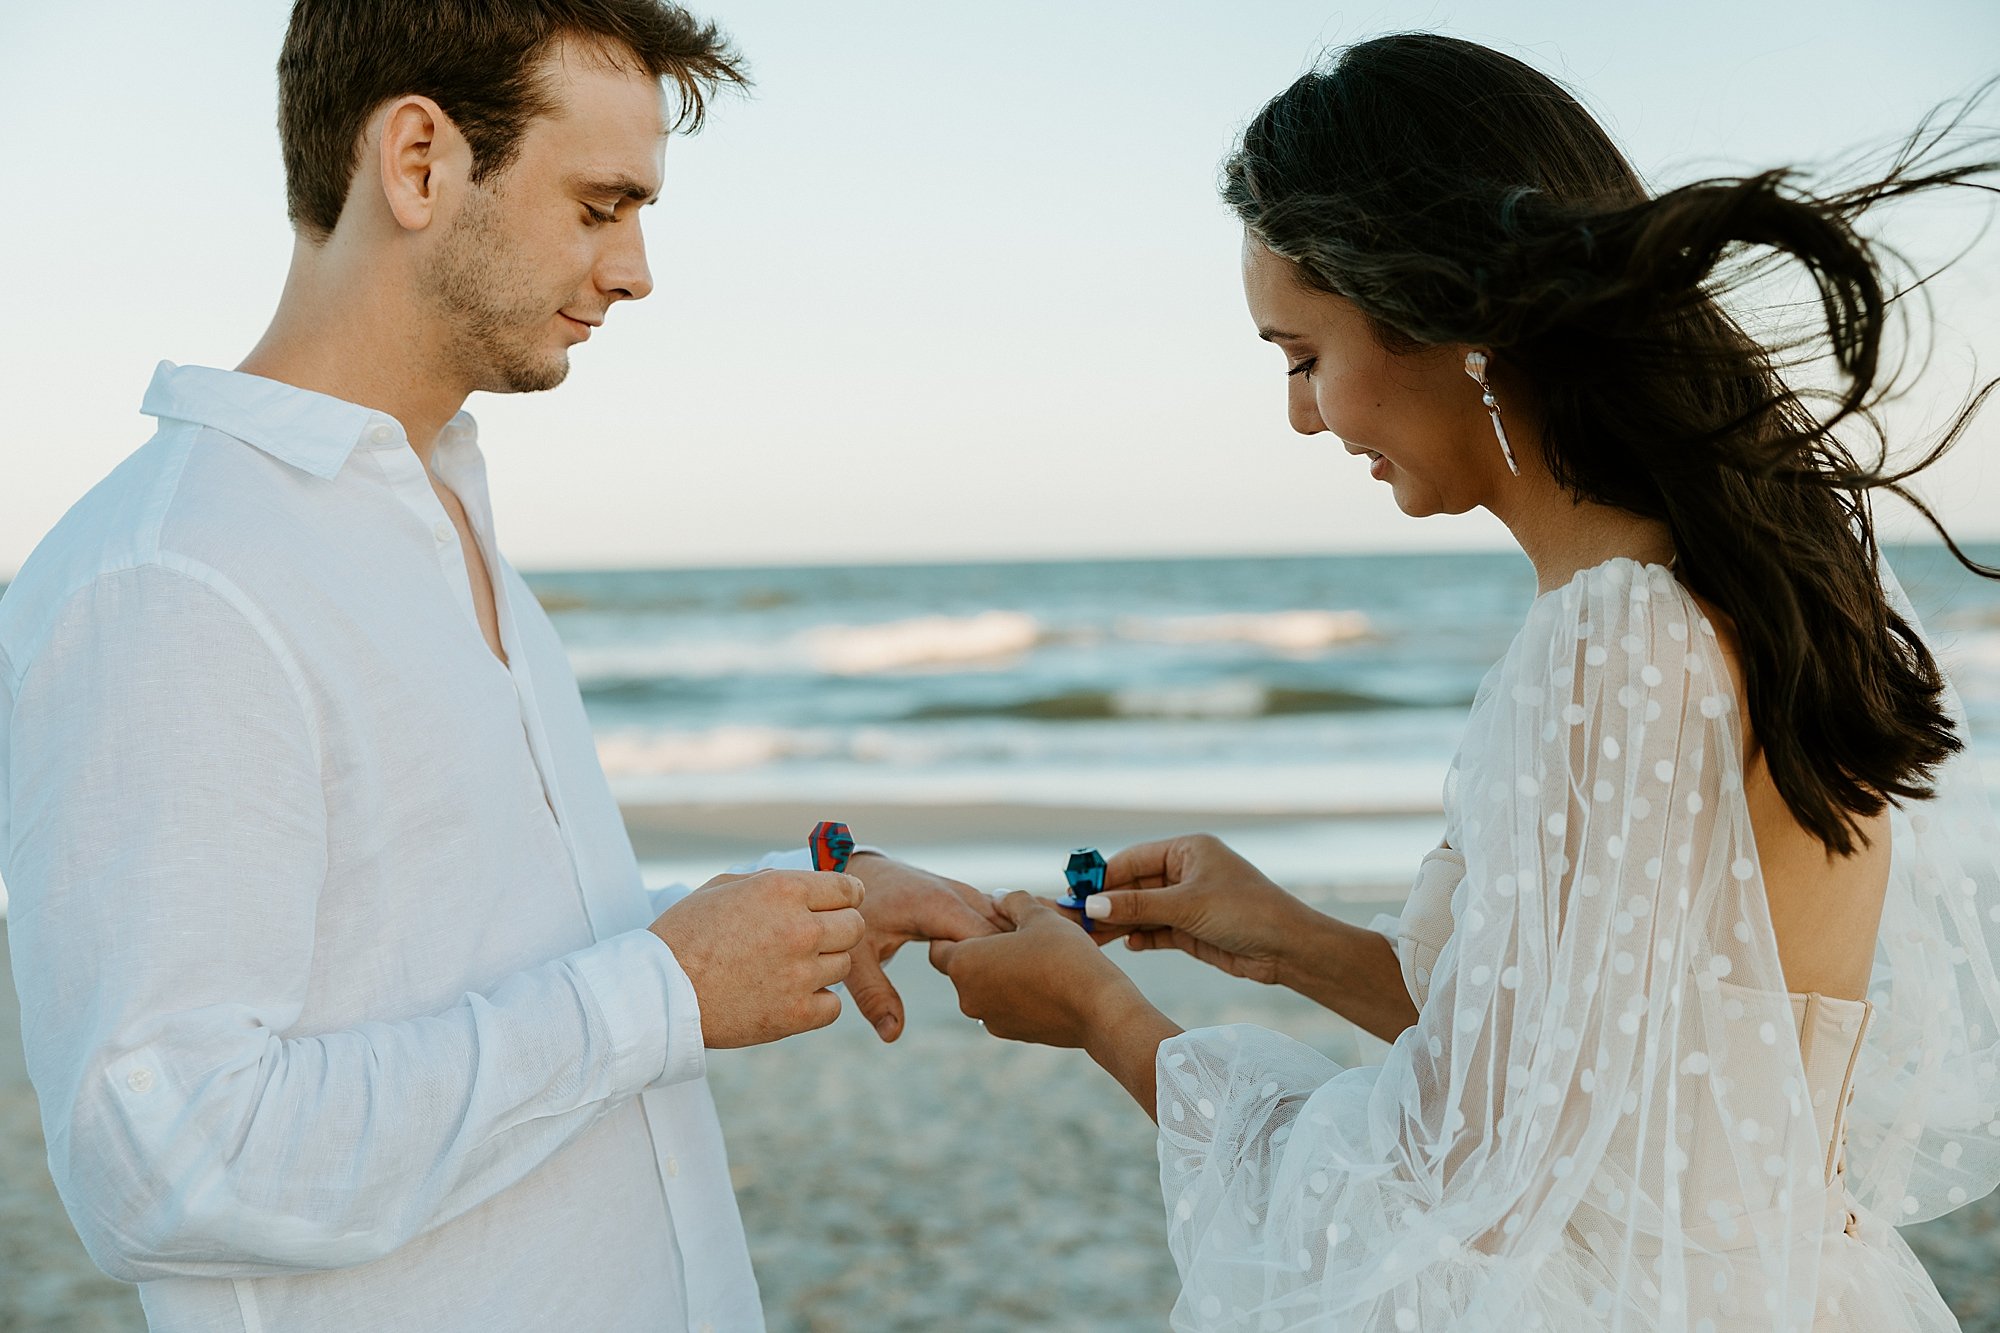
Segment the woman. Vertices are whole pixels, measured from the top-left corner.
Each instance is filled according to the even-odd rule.
[[[1005,900],[1014,933],[933,948],[969,1013],[1002,1037],[1087,1048],[1157,1118],[1181,1329],[1943,1331],[1958,1325],[1893,1226],[1933,1216],[1992,1189],[2000,1174],[2000,835],[1963,745],[1958,704],[1875,546],[1868,495],[1905,477],[1861,464],[1835,434],[1871,425],[1886,307],[1877,260],[1849,223],[1866,206],[1904,192],[1991,180],[1991,163],[1931,168],[1950,135],[1915,142],[1883,182],[1829,199],[1802,194],[1782,172],[1649,195],[1601,129],[1559,86],[1515,60],[1460,40],[1404,34],[1354,46],[1264,107],[1226,169],[1225,195],[1245,225],[1244,284],[1258,332],[1285,352],[1294,428],[1338,435],[1412,516],[1490,508],[1533,561],[1541,588],[1513,645],[1481,685],[1445,788],[1445,841],[1425,858],[1405,912],[1380,933],[1342,925],[1298,903],[1212,839],[1183,839],[1122,852],[1094,909],[1136,948],[1179,947],[1235,973],[1289,984],[1394,1043],[1382,1065],[1345,1070],[1291,1040],[1248,1025],[1182,1033],[1068,919],[1026,894]],[[1775,369],[1806,343],[1753,342],[1715,301],[1742,246],[1801,262],[1816,282],[1844,393],[1817,415]]]

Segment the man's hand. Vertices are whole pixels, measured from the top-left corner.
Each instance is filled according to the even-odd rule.
[[[648,928],[670,947],[693,985],[700,1007],[704,1045],[718,1049],[757,1045],[830,1025],[840,1013],[840,1000],[828,987],[848,978],[866,929],[860,909],[866,889],[853,875],[767,869],[750,875],[720,875],[667,910]]]
[[[854,952],[847,988],[857,1007],[885,1042],[897,1040],[905,1026],[905,1010],[900,996],[885,974],[886,964],[904,944],[917,940],[961,941],[1013,928],[988,895],[960,882],[950,880],[880,854],[863,852],[852,856],[848,872],[865,882],[867,896],[862,912],[866,925],[865,940]]]

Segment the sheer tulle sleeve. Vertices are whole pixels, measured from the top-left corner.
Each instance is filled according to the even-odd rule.
[[[1344,1069],[1298,1043],[1249,1025],[1191,1031],[1162,1045],[1158,1065],[1160,1154],[1172,1249],[1184,1280],[1173,1327],[1209,1330],[1772,1330],[1810,1327],[1826,1208],[1823,1156],[1758,873],[1743,793],[1733,691],[1711,625],[1666,570],[1619,559],[1539,599],[1507,655],[1481,688],[1456,765],[1455,837],[1465,872],[1417,1019],[1378,1065]]]

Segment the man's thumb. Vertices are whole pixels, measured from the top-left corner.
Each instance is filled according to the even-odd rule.
[[[904,1022],[904,1010],[900,996],[877,960],[867,955],[865,950],[855,950],[846,984],[850,996],[863,1017],[874,1027],[883,1041],[892,1042],[900,1035]]]

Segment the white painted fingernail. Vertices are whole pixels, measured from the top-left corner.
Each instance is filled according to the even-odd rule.
[[[1111,914],[1111,904],[1108,899],[1101,896],[1093,895],[1086,899],[1084,905],[1084,914],[1092,919],[1107,920]]]

